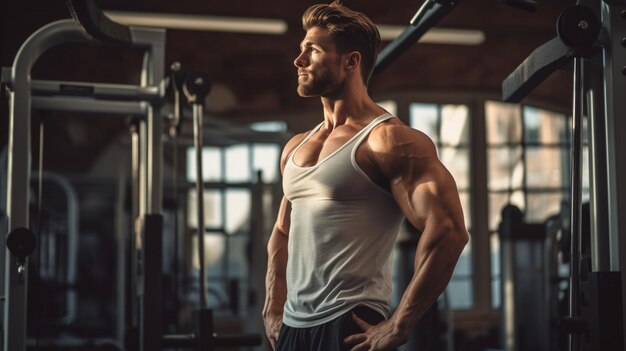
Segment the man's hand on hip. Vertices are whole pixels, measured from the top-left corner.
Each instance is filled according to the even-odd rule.
[[[349,336],[344,339],[344,345],[350,347],[350,351],[385,351],[392,350],[408,341],[408,335],[400,334],[395,329],[392,322],[388,320],[375,325],[371,325],[366,322],[353,313],[352,318],[357,325],[363,330],[363,333],[356,334]]]
[[[277,343],[280,330],[282,323],[282,316],[268,316],[264,318],[265,332],[273,350],[275,350]]]

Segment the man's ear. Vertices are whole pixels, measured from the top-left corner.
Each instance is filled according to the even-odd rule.
[[[354,51],[347,54],[347,55],[345,63],[345,68],[348,69],[354,69],[359,67],[361,62],[361,55],[358,51]]]

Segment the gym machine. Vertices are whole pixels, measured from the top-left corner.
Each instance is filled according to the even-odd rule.
[[[626,250],[625,229],[626,193],[618,180],[623,178],[626,167],[623,150],[623,138],[618,134],[624,131],[623,118],[626,113],[626,100],[619,97],[626,89],[626,1],[598,0],[583,0],[562,12],[557,21],[557,37],[538,47],[502,84],[503,100],[509,102],[518,102],[554,71],[573,62],[573,109],[571,159],[571,213],[570,217],[571,239],[569,316],[561,320],[561,326],[569,335],[569,350],[624,350],[624,287],[625,282],[620,273],[626,270]],[[591,267],[581,263],[582,242],[581,189],[581,179],[582,119],[585,109],[590,122],[591,196],[590,200],[591,226]]]
[[[12,67],[2,69],[2,82],[8,85],[10,100],[10,128],[7,185],[7,213],[8,227],[5,275],[5,299],[3,344],[4,350],[18,351],[26,349],[26,312],[28,257],[35,249],[35,236],[29,228],[28,183],[30,176],[30,114],[32,109],[58,110],[76,112],[102,113],[137,117],[137,139],[133,155],[136,159],[137,203],[136,224],[142,245],[136,263],[137,298],[135,302],[138,313],[136,343],[139,350],[158,350],[168,347],[193,348],[197,350],[210,350],[219,345],[256,345],[260,343],[259,335],[217,336],[213,334],[211,310],[203,309],[197,315],[196,332],[192,334],[162,336],[161,274],[162,203],[162,141],[163,119],[161,109],[168,90],[168,81],[163,78],[165,31],[161,29],[122,26],[109,20],[91,1],[67,1],[74,19],[54,22],[42,28],[29,37],[17,54]],[[30,81],[30,71],[37,59],[47,50],[60,44],[69,42],[86,43],[103,42],[119,46],[141,48],[144,52],[140,86],[75,82]],[[201,114],[202,109],[193,108]]]
[[[498,230],[500,241],[500,267],[502,304],[501,311],[501,342],[505,350],[525,350],[548,351],[563,350],[563,341],[558,327],[560,318],[567,312],[560,307],[566,302],[566,289],[561,285],[567,278],[562,268],[567,260],[567,245],[569,238],[568,229],[563,225],[568,219],[557,213],[542,223],[529,223],[524,220],[524,215],[518,207],[508,204],[501,211],[501,220]],[[528,309],[524,306],[534,306]]]
[[[94,84],[74,82],[50,82],[30,80],[30,71],[37,59],[46,51],[60,44],[69,42],[90,43],[72,20],[61,20],[42,27],[27,39],[18,52],[11,68],[3,70],[3,81],[10,89],[10,113],[7,194],[8,244],[15,242],[15,246],[7,245],[5,264],[5,276],[4,331],[3,350],[26,350],[26,312],[28,256],[34,249],[35,242],[33,233],[29,228],[29,209],[28,204],[29,192],[31,143],[30,138],[32,109],[64,110],[139,115],[146,117],[142,127],[144,150],[149,150],[144,157],[144,174],[152,174],[150,181],[144,179],[143,201],[144,214],[160,214],[161,198],[160,192],[161,128],[157,102],[162,99],[163,88],[158,85],[162,80],[165,34],[163,30],[136,28],[127,29],[125,36],[129,46],[142,47],[145,51],[142,82],[140,86]]]

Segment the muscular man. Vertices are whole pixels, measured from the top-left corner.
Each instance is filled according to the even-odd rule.
[[[390,350],[408,341],[410,329],[442,292],[449,281],[458,258],[468,240],[455,181],[438,159],[434,144],[426,135],[407,126],[376,104],[368,95],[367,84],[377,57],[380,41],[378,30],[369,18],[336,2],[311,6],[303,15],[303,24],[306,34],[294,63],[298,74],[298,95],[305,97],[321,97],[324,121],[310,131],[293,137],[285,146],[281,159],[284,194],[276,222],[268,244],[268,268],[266,280],[266,299],[263,315],[267,337],[274,349],[294,351],[313,350]],[[399,226],[405,218],[422,233],[417,249],[413,276],[394,314],[390,310],[391,288],[390,259]]]

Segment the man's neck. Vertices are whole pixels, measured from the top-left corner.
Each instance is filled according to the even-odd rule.
[[[324,111],[325,128],[329,129],[333,129],[341,125],[349,123],[362,123],[371,121],[374,118],[384,113],[384,110],[373,101],[369,96],[365,87],[363,86],[358,88],[349,90],[344,90],[344,92],[331,97],[322,95],[321,100]]]

